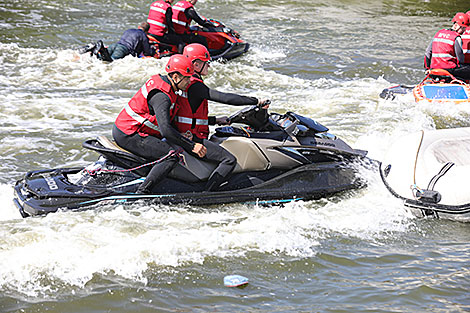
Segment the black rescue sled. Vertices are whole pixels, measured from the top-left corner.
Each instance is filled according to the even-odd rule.
[[[366,151],[353,149],[342,140],[328,132],[327,128],[311,119],[292,112],[281,114],[274,113],[268,114],[267,110],[252,106],[239,111],[230,117],[231,122],[239,126],[218,127],[210,140],[219,144],[237,157],[237,167],[228,181],[220,186],[219,190],[210,192],[204,190],[205,182],[216,165],[203,161],[185,152],[179,154],[182,160],[167,178],[154,187],[151,194],[135,194],[137,189],[152,166],[141,166],[151,162],[124,150],[105,137],[85,141],[82,146],[102,154],[98,161],[83,168],[66,168],[32,171],[16,183],[14,201],[23,217],[47,214],[61,209],[68,210],[81,210],[105,204],[131,203],[140,199],[146,203],[204,205],[243,202],[276,203],[295,200],[307,200],[316,199],[342,191],[362,187],[365,183],[358,174],[359,166],[364,161],[369,162]]]

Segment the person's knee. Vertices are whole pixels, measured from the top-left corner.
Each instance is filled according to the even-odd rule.
[[[235,156],[230,153],[227,153],[224,161],[225,161],[226,164],[234,168],[236,166],[237,162],[237,160]]]

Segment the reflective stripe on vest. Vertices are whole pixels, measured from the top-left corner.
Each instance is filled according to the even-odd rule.
[[[448,44],[453,46],[454,45],[454,41],[452,40],[441,38],[436,38],[432,41],[439,42],[440,42]]]
[[[145,83],[141,88],[140,90],[144,98],[147,99],[148,95],[148,91]]]
[[[440,53],[433,53],[432,56],[438,58],[454,58],[454,56],[450,54]]]
[[[164,28],[166,28],[168,27],[164,24],[157,21],[151,20],[152,19],[147,19],[147,22],[150,24],[156,25]]]
[[[176,116],[175,120],[180,123],[186,124],[193,125],[193,121],[195,121],[194,125],[208,125],[208,119],[194,119],[180,116]]]
[[[186,27],[187,25],[187,23],[174,19],[172,19],[173,23],[175,23]]]
[[[156,131],[160,132],[160,131],[159,127],[148,120],[144,118],[134,111],[132,109],[129,105],[130,104],[126,104],[126,105],[124,108],[128,115],[133,118],[133,119],[139,123],[144,125]]]
[[[151,9],[149,10],[152,10],[156,11],[165,15],[166,14],[166,10],[164,10],[160,8],[154,7],[153,6],[149,8]]]

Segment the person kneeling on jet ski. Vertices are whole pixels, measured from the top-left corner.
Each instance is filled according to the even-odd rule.
[[[201,143],[197,143],[181,135],[171,124],[176,112],[175,105],[177,97],[176,92],[186,90],[190,82],[190,77],[194,73],[192,65],[188,58],[180,54],[171,56],[165,68],[167,75],[153,75],[147,81],[131,99],[118,116],[113,127],[113,138],[119,146],[135,154],[150,160],[156,160],[166,155],[173,149],[169,143],[177,145],[201,158],[205,156],[207,150]],[[178,157],[174,155],[170,156],[155,164],[140,187],[137,192],[143,194],[151,192],[153,186],[160,181],[177,165]]]
[[[218,118],[214,116],[208,116],[208,100],[215,101],[221,103],[239,106],[255,105],[259,105],[266,109],[269,107],[268,100],[260,100],[254,97],[243,96],[231,93],[224,93],[207,87],[204,83],[202,77],[208,74],[210,55],[208,49],[201,44],[193,43],[184,48],[183,54],[191,60],[194,68],[194,73],[186,93],[178,97],[178,108],[174,122],[177,129],[186,136],[196,142],[201,143],[208,149],[205,158],[209,161],[219,163],[210,176],[205,189],[209,191],[215,190],[225,181],[234,169],[236,165],[236,158],[229,152],[219,145],[207,140],[209,133],[209,125],[223,125],[228,123],[226,116]]]

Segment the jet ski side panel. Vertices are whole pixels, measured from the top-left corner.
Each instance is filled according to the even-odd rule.
[[[235,184],[231,182],[231,187],[221,185],[221,191],[207,192],[203,189],[204,183],[180,185],[183,184],[175,180],[166,182],[161,184],[161,193],[156,192],[148,195],[139,195],[134,193],[138,185],[126,184],[119,185],[120,188],[96,188],[79,186],[68,183],[66,177],[68,173],[76,173],[76,169],[71,172],[70,169],[54,170],[53,181],[63,181],[57,190],[40,190],[40,185],[44,186],[48,184],[45,180],[38,177],[31,180],[23,180],[18,182],[15,187],[16,197],[20,211],[26,216],[42,215],[55,212],[59,209],[70,210],[81,210],[88,209],[96,205],[120,203],[131,203],[141,200],[147,203],[172,204],[185,203],[195,205],[208,205],[239,202],[245,202],[268,201],[273,203],[301,199],[305,200],[316,199],[342,191],[364,186],[364,182],[357,176],[357,170],[352,166],[335,162],[325,164],[311,164],[299,167],[282,173],[277,170],[266,171],[262,172],[265,177],[253,175],[252,180],[245,178],[239,189],[233,189]]]

